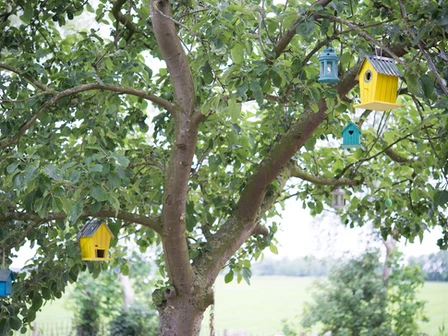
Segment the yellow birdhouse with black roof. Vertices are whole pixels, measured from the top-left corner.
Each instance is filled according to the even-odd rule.
[[[361,103],[353,106],[353,107],[381,111],[389,110],[402,106],[396,103],[398,86],[398,78],[401,74],[396,65],[394,59],[385,57],[375,56],[366,56],[364,61],[357,75],[356,79],[359,80],[360,92],[360,97]]]
[[[86,222],[86,223],[78,235],[79,242],[81,250],[82,260],[98,261],[109,260],[113,260],[110,258],[108,258],[109,254],[110,240],[114,237],[112,233],[104,221],[100,220],[91,220]]]

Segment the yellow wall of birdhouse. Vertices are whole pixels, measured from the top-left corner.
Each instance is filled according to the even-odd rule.
[[[102,260],[109,259],[108,255],[110,244],[111,235],[105,224],[101,224],[97,230],[92,236],[88,237],[81,237],[80,240],[81,255],[83,260]],[[103,257],[98,257],[98,253],[97,250],[103,250]]]
[[[380,74],[376,72],[371,64],[367,61],[365,61],[359,73],[359,77],[360,97],[361,103],[353,106],[355,107],[381,111],[388,110],[401,106],[400,104],[396,104],[398,84],[398,77],[390,75]],[[371,71],[371,77],[370,81],[366,81],[366,72]]]

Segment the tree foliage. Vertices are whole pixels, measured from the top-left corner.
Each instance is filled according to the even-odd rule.
[[[448,203],[446,187],[448,110],[446,35],[448,27],[446,4],[435,1],[285,1],[182,1],[154,0],[148,1],[101,0],[96,3],[74,0],[62,1],[15,0],[12,4],[0,2],[0,223],[0,246],[10,260],[26,241],[39,248],[30,265],[33,271],[18,275],[12,298],[3,300],[0,312],[1,330],[20,328],[22,322],[32,322],[43,301],[60,296],[68,282],[76,281],[79,271],[87,269],[96,274],[109,266],[82,263],[75,238],[86,218],[105,217],[116,238],[112,243],[117,259],[111,264],[125,264],[123,245],[118,240],[134,239],[142,252],[156,242],[164,247],[159,266],[167,281],[160,307],[162,333],[198,333],[202,313],[213,301],[212,284],[224,265],[230,268],[229,278],[249,278],[251,259],[259,257],[265,247],[275,250],[277,224],[268,221],[286,197],[297,197],[297,203],[317,215],[329,207],[332,188],[339,186],[346,188],[346,206],[339,216],[350,227],[372,221],[386,235],[413,240],[437,224],[444,228],[439,247],[448,247],[447,223],[444,213]],[[404,75],[399,88],[402,107],[393,111],[354,113],[353,104],[359,95],[355,76],[365,55],[377,53],[394,58]],[[340,52],[340,83],[333,85],[318,84],[318,54],[325,45],[332,45]],[[342,151],[338,145],[342,128],[352,119],[362,128],[363,149]],[[159,72],[151,67],[155,60],[162,60]],[[392,207],[385,206],[385,198],[391,198]]]
[[[333,268],[326,282],[320,282],[315,284],[312,303],[307,303],[305,307],[301,322],[304,327],[310,327],[321,321],[324,332],[328,331],[337,336],[350,335],[419,335],[418,322],[428,320],[423,312],[424,302],[417,300],[415,291],[425,283],[423,274],[418,266],[400,266],[397,254],[393,260],[393,272],[387,281],[383,281],[378,252],[370,252],[357,259],[353,259]]]
[[[410,257],[408,262],[412,265],[418,265],[426,275],[426,281],[448,281],[448,251],[439,251],[438,253],[434,253],[418,257]]]

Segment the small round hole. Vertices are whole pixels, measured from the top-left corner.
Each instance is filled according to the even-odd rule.
[[[372,77],[372,72],[369,70],[365,72],[364,77],[364,81],[367,83],[371,81]]]

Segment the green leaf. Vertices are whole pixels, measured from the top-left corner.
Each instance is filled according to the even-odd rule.
[[[51,164],[44,168],[44,173],[51,178],[57,181],[62,181],[63,179],[60,170]]]
[[[123,264],[121,265],[120,266],[120,271],[123,275],[127,276],[125,275],[129,275],[129,268],[128,264]]]
[[[232,48],[230,52],[231,54],[231,58],[235,64],[239,65],[243,63],[244,59],[244,45],[240,43],[238,43]]]
[[[109,199],[109,194],[100,186],[94,186],[91,191],[90,194],[93,198],[99,202],[101,202],[105,201]]]
[[[271,243],[271,244],[269,245],[270,251],[276,255],[278,254],[278,250],[276,246],[275,245]]]
[[[443,190],[441,191],[437,191],[434,196],[434,203],[439,206],[442,206],[448,203],[448,191]]]
[[[225,275],[224,279],[225,283],[229,283],[233,280],[234,276],[234,274],[233,270],[231,270]]]
[[[424,95],[429,98],[434,92],[434,81],[430,76],[426,75],[420,78],[420,82],[423,90]]]
[[[25,2],[22,6],[23,8],[23,15],[19,17],[26,25],[30,24],[33,17],[33,8],[30,4],[26,3]]]
[[[253,93],[255,99],[259,105],[262,105],[264,98],[263,94],[262,89],[258,82],[254,81],[251,81],[249,86]]]
[[[15,316],[11,316],[9,320],[9,324],[11,328],[12,329],[17,331],[18,330],[21,328],[22,324],[21,320]]]
[[[110,154],[121,166],[126,167],[129,165],[130,161],[126,157],[115,152],[111,152]]]
[[[102,172],[103,170],[103,165],[99,164],[96,164],[88,170],[91,172]]]
[[[309,18],[311,19],[306,20],[297,26],[296,31],[296,33],[302,36],[306,40],[308,40],[311,36],[314,31],[315,27],[315,25],[313,17]]]
[[[49,289],[45,287],[42,287],[41,291],[42,293],[42,297],[46,300],[50,300],[51,298],[51,293]]]
[[[245,267],[243,267],[241,272],[242,274],[243,279],[245,280],[248,285],[250,285],[250,279],[252,274],[250,269]]]
[[[229,99],[228,104],[229,114],[232,122],[237,122],[238,118],[240,117],[241,111],[241,104],[237,103],[235,98],[233,97]]]
[[[17,162],[14,162],[7,166],[7,172],[8,174],[12,174],[15,171],[19,164],[19,162],[15,161]]]
[[[36,169],[37,168],[30,164],[28,165],[27,165],[23,174],[23,185],[25,185],[29,183],[31,181],[37,176]]]
[[[0,330],[5,331],[9,330],[9,320],[5,318],[0,318]]]
[[[83,203],[81,202],[76,202],[71,206],[70,211],[68,216],[68,220],[70,224],[74,224],[78,219],[81,215],[83,211]]]

